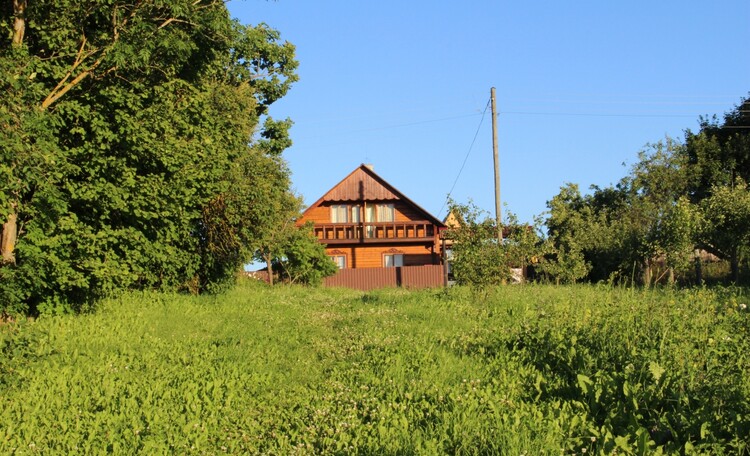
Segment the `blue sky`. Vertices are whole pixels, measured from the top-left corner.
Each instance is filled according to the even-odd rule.
[[[291,167],[294,188],[310,204],[362,163],[372,163],[377,173],[432,214],[443,218],[447,193],[458,202],[474,201],[478,206],[494,214],[494,191],[490,111],[482,119],[493,85],[497,92],[502,202],[524,222],[546,210],[546,204],[566,182],[578,183],[584,192],[593,184],[606,187],[624,177],[644,146],[669,136],[682,139],[685,128],[696,129],[699,115],[720,115],[734,107],[750,90],[750,2],[746,0],[556,1],[370,1],[232,0],[228,6],[233,16],[245,24],[267,23],[297,47],[300,79],[286,97],[271,108],[275,118],[291,118],[295,123],[291,133],[294,145],[283,154]]]

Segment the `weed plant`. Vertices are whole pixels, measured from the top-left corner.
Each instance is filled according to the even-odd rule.
[[[134,292],[103,302],[95,314],[45,317],[0,326],[0,454],[392,454],[747,454],[750,441],[750,299],[743,289],[638,290],[589,286],[507,286],[477,290],[457,287],[430,291],[387,290],[364,293],[350,290],[270,287],[248,281],[223,295],[210,298]]]

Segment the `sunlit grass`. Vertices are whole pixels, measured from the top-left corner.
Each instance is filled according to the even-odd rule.
[[[132,293],[102,303],[94,315],[47,317],[2,327],[0,453],[33,453],[258,454],[551,454],[674,452],[746,453],[750,428],[750,354],[748,299],[744,290],[640,290],[594,287],[512,286],[480,290],[462,288],[423,291],[389,290],[367,293],[344,290],[273,287],[245,281],[229,293],[212,297]]]

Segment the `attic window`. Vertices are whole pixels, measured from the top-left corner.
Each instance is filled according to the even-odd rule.
[[[391,222],[395,221],[395,209],[394,204],[377,204],[377,218],[378,222]]]
[[[349,214],[347,205],[331,205],[331,223],[349,223]]]

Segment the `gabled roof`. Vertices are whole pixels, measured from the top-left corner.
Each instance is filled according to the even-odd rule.
[[[362,164],[310,206],[305,212],[326,202],[344,202],[400,200],[412,206],[415,210],[423,215],[425,219],[440,227],[445,226],[441,221],[415,203],[377,174],[368,165]]]
[[[394,189],[371,169],[366,165],[361,165],[325,194],[320,201],[332,202],[365,201],[392,200],[399,199],[398,192]]]
[[[463,223],[460,217],[455,214],[454,211],[450,210],[444,219],[443,222],[447,227],[452,228],[459,228]]]

